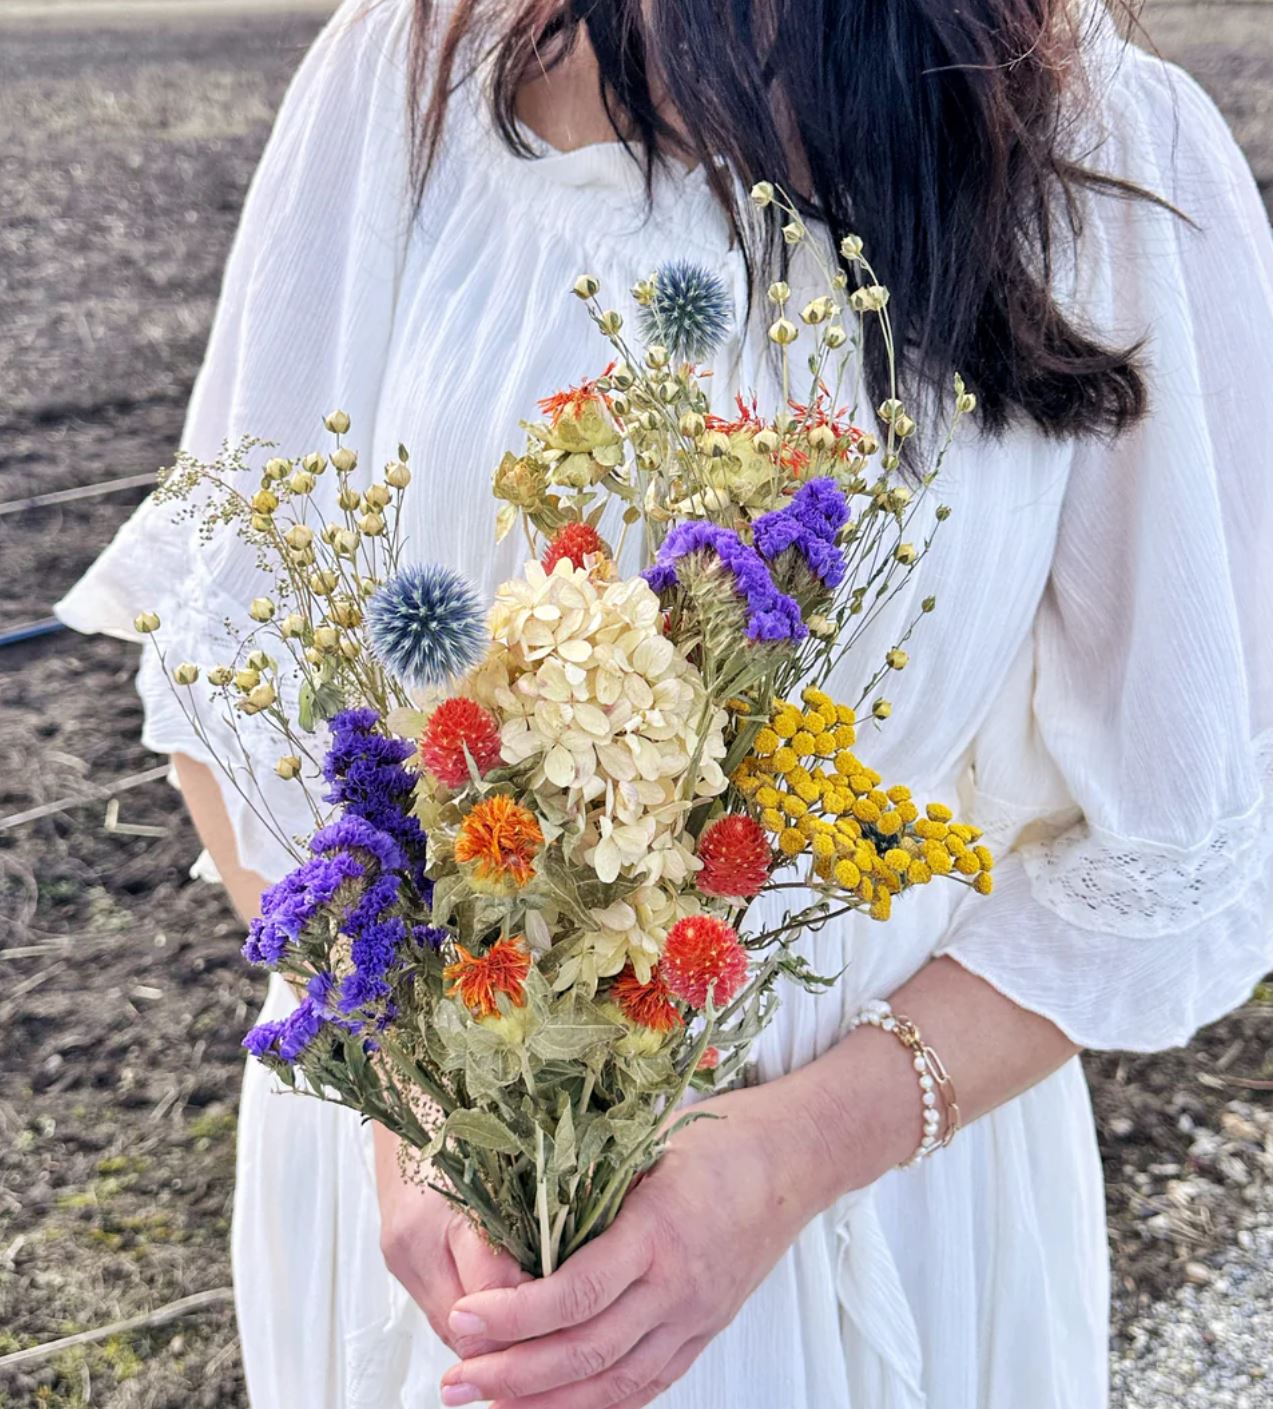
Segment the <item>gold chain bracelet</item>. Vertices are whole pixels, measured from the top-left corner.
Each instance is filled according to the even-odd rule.
[[[953,1080],[938,1054],[924,1039],[918,1026],[909,1018],[894,1013],[890,1004],[883,1000],[872,1000],[846,1025],[849,1032],[867,1024],[891,1034],[910,1052],[921,1092],[922,1122],[921,1140],[914,1154],[899,1167],[912,1167],[952,1142],[961,1125],[961,1117]]]

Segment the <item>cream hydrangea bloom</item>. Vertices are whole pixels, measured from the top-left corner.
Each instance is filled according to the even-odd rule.
[[[678,834],[693,800],[720,794],[727,784],[723,770],[725,713],[709,706],[699,673],[661,632],[662,612],[657,597],[644,580],[602,581],[562,559],[548,575],[537,562],[499,589],[489,619],[494,650],[470,681],[470,693],[502,719],[501,743],[506,762],[533,764],[529,780],[539,814],[561,839],[569,859],[586,861],[604,882],[629,879],[684,881],[698,865]]]
[[[661,885],[642,885],[625,898],[591,912],[595,928],[584,931],[573,976],[575,982],[595,983],[596,979],[615,976],[631,961],[639,982],[647,982],[663,950],[668,932],[677,921],[687,915],[699,913],[702,907],[697,895]]]

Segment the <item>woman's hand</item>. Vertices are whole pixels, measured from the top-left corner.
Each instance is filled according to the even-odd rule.
[[[423,1311],[434,1331],[458,1353],[457,1339],[447,1324],[453,1307],[462,1296],[498,1288],[511,1288],[528,1279],[511,1255],[491,1248],[469,1221],[434,1190],[404,1178],[399,1159],[399,1139],[377,1124],[373,1129],[377,1185],[381,1219],[381,1248],[387,1266]],[[483,1350],[496,1349],[497,1341],[486,1341]]]
[[[450,1315],[449,1337],[465,1358],[443,1378],[443,1404],[460,1405],[493,1398],[498,1409],[633,1409],[647,1404],[685,1373],[707,1343],[725,1327],[821,1204],[816,1182],[804,1174],[817,1152],[817,1133],[782,1104],[781,1084],[728,1093],[694,1108],[726,1119],[698,1119],[676,1134],[666,1155],[629,1195],[614,1225],[546,1279],[465,1296]],[[491,1340],[508,1348],[490,1351]]]

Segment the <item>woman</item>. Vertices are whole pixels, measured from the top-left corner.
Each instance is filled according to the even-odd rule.
[[[860,233],[892,288],[912,386],[945,386],[958,368],[980,394],[981,422],[951,453],[941,494],[955,509],[916,587],[939,602],[896,689],[893,719],[868,743],[875,766],[932,796],[958,797],[1003,851],[994,898],[963,907],[933,886],[913,897],[886,931],[850,921],[808,939],[813,966],[846,976],[821,1000],[791,993],[756,1054],[758,1083],[719,1097],[634,1193],[614,1227],[546,1282],[528,1283],[432,1194],[402,1182],[390,1140],[333,1106],[279,1099],[261,1068],[249,1068],[242,1111],[234,1250],[245,1365],[257,1409],[341,1409],[496,1401],[501,1409],[750,1409],[777,1404],[835,1409],[1096,1409],[1106,1398],[1107,1273],[1100,1172],[1079,1047],[1166,1048],[1242,1001],[1273,960],[1268,911],[1273,691],[1269,372],[1273,372],[1273,245],[1249,172],[1213,106],[1184,75],[1123,44],[1103,11],[1075,15],[1063,0],[832,0],[788,6],[685,0],[486,7],[438,17],[424,0],[348,0],[301,66],[250,194],[185,437],[196,454],[249,431],[299,453],[318,441],[321,413],[344,405],[368,468],[406,441],[424,473],[411,511],[411,554],[464,568],[487,592],[519,568],[515,547],[494,548],[486,478],[536,397],[596,371],[602,347],[567,290],[580,272],[596,274],[611,301],[669,257],[691,257],[726,279],[740,313],[776,268],[740,194],[762,177],[802,192],[814,230]],[[232,541],[203,541],[148,504],[60,608],[72,626],[125,633],[136,610],[157,606],[171,658],[216,658],[225,614],[253,595],[256,567]],[[287,860],[212,769],[149,657],[141,672],[149,745],[172,756],[200,832],[244,914]],[[887,1031],[852,1019],[879,998],[913,1019],[955,1078],[965,1127],[949,1148],[907,1169],[921,1126],[911,1059]],[[779,398],[757,319],[744,318],[714,364],[716,384]],[[286,783],[272,805],[305,828]],[[266,1009],[276,1017],[293,1001],[275,982]]]

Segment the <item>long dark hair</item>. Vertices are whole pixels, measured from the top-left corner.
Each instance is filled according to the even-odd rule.
[[[735,182],[772,181],[798,196],[807,216],[824,221],[835,237],[858,233],[892,296],[891,315],[910,378],[945,384],[956,369],[978,393],[982,422],[992,433],[1025,416],[1050,436],[1116,435],[1145,413],[1147,395],[1135,348],[1109,346],[1062,309],[1054,296],[1054,261],[1064,232],[1078,235],[1084,190],[1127,194],[1122,184],[1085,168],[1071,148],[1083,38],[1068,0],[688,0],[459,0],[446,31],[435,35],[435,0],[415,0],[412,115],[416,173],[421,189],[437,153],[449,97],[477,62],[490,63],[493,120],[513,151],[532,156],[516,117],[517,94],[527,79],[563,61],[585,31],[599,63],[602,100],[616,132],[650,176],[660,160],[702,162],[754,272],[779,270],[784,248],[773,223],[735,201]],[[678,119],[678,130],[666,123],[651,93],[654,67],[661,95]],[[883,353],[869,371],[873,391],[886,395]]]

